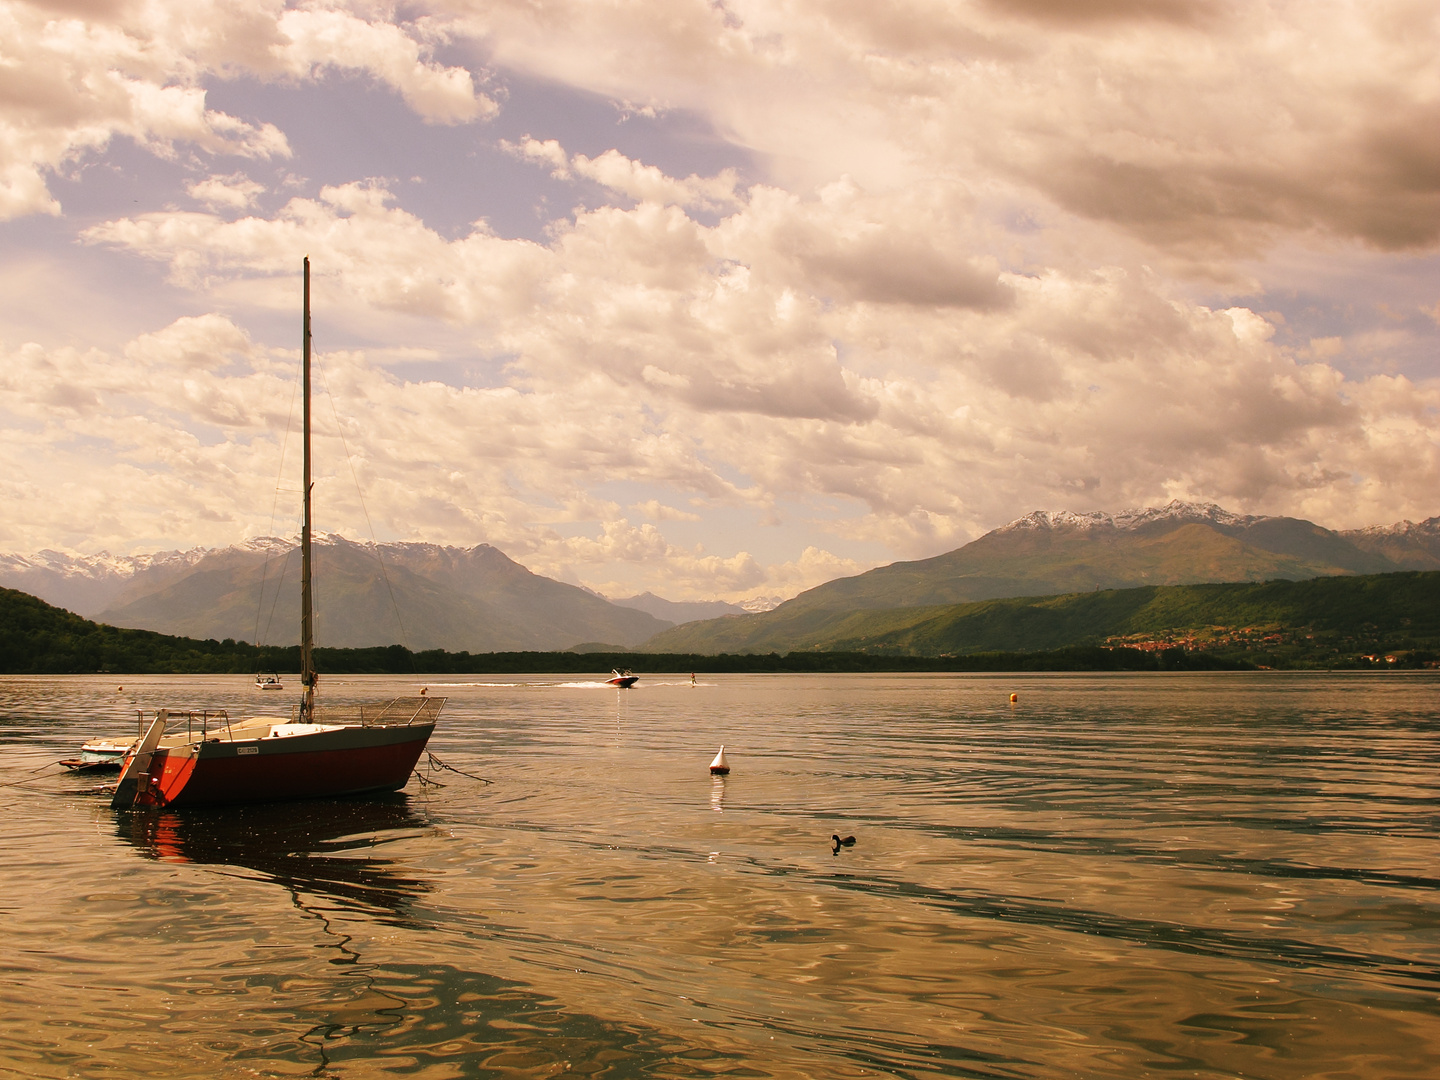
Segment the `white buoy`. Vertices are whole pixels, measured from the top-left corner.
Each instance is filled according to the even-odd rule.
[[[723,743],[719,751],[711,763],[709,767],[711,773],[717,775],[727,775],[730,770],[728,763],[725,756],[725,749]]]

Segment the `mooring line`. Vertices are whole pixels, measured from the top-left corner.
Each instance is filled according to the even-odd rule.
[[[437,768],[450,771],[474,780],[489,784],[494,784],[492,780],[473,774],[465,772],[445,763],[432,752],[427,749],[426,753],[432,769]]]
[[[5,787],[16,786],[34,781],[48,778],[48,776],[32,775],[25,779],[0,784],[0,787]],[[32,774],[40,773],[57,765],[62,764],[61,760],[57,760],[43,765],[36,769],[30,770]]]

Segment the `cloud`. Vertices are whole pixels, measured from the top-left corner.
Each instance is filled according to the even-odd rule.
[[[274,346],[260,329],[294,317],[301,256],[314,258],[324,461],[351,456],[383,533],[453,543],[493,542],[537,570],[605,589],[697,597],[792,591],[879,561],[937,554],[1030,508],[1113,509],[1183,497],[1343,526],[1431,515],[1440,466],[1432,291],[1414,284],[1431,265],[1440,237],[1434,7],[1415,0],[1328,4],[1324,20],[1297,4],[1007,0],[689,4],[465,1],[396,9],[371,4],[156,3],[0,7],[21,58],[0,76],[0,214],[57,212],[48,178],[101,156],[117,135],[183,163],[194,203],[162,198],[82,231],[84,258],[165,275],[166,316],[98,349],[23,341],[5,346],[0,401],[7,423],[6,547],[82,534],[39,500],[49,483],[95,503],[95,542],[130,549],[166,529],[201,543],[264,529],[291,390],[294,345]],[[518,203],[550,219],[523,240],[482,222],[501,196],[485,187],[438,209],[439,189],[345,172],[276,206],[251,163],[285,157],[291,137],[247,109],[211,110],[205,88],[233,78],[236,102],[248,78],[296,84],[357,75],[394,90],[433,137],[546,87],[499,149],[531,165]],[[1349,304],[1345,281],[1362,279],[1400,315],[1311,314],[1316,281]],[[363,535],[365,515],[339,468],[320,478],[330,528]],[[626,107],[622,124],[581,135],[553,107],[599,95]],[[716,527],[726,550],[675,542]],[[487,71],[456,66],[467,49],[486,56]]]
[[[769,569],[765,583],[765,587],[787,596],[791,596],[837,578],[851,576],[872,568],[853,559],[842,558],[816,546],[807,546],[796,560],[773,566]]]
[[[518,144],[502,139],[499,144],[504,150],[518,157],[550,166],[553,177],[559,179],[567,179],[571,177],[568,155],[557,139],[553,139],[541,141],[526,135]]]
[[[646,4],[600,5],[562,0],[539,9],[525,4],[457,5],[472,32],[491,42],[498,62],[619,99],[700,111],[737,143],[768,157],[778,177],[818,184],[847,171],[869,189],[896,189],[940,177],[971,186],[977,193],[1031,201],[1038,195],[1063,212],[1102,224],[1198,272],[1217,273],[1213,265],[1263,252],[1286,235],[1324,233],[1388,250],[1431,248],[1440,238],[1440,203],[1433,65],[1440,37],[1428,0],[1328,4],[1323,20],[1303,5],[1163,0],[984,0],[967,4],[917,3],[900,8],[807,0],[780,6],[740,0],[648,18]]]
[[[0,35],[8,44],[0,76],[0,220],[60,210],[46,179],[123,136],[161,157],[175,157],[186,147],[214,156],[234,156],[262,160],[288,157],[292,151],[284,134],[273,124],[242,119],[207,107],[204,81],[247,74],[265,78],[316,79],[328,71],[364,73],[393,88],[427,122],[450,124],[481,120],[496,114],[497,103],[478,89],[468,69],[438,65],[429,57],[435,44],[449,40],[449,28],[435,18],[407,25],[352,14],[339,6],[310,5],[287,10],[279,0],[234,5],[212,0],[156,0],[145,4],[25,3],[9,0],[0,4]]]
[[[527,135],[518,143],[501,140],[501,148],[519,158],[548,166],[554,178],[567,180],[577,177],[591,180],[616,193],[637,201],[707,210],[719,210],[736,206],[741,201],[736,191],[739,176],[734,169],[726,169],[711,177],[701,177],[693,174],[683,180],[669,177],[656,167],[632,160],[613,148],[592,159],[580,154],[570,157],[559,142],[553,139],[541,141]]]
[[[727,169],[715,177],[703,178],[692,175],[684,180],[676,180],[664,175],[658,168],[633,161],[612,148],[593,159],[578,154],[572,159],[571,167],[575,174],[591,179],[616,192],[640,201],[710,209],[717,209],[735,205],[737,201],[735,190],[737,175],[734,169]]]
[[[205,180],[192,182],[186,189],[191,197],[214,208],[244,210],[254,205],[257,196],[264,192],[264,186],[251,180],[242,173],[237,172],[226,176],[212,175]]]
[[[1192,25],[1211,21],[1219,17],[1226,5],[1222,0],[982,0],[982,5],[1000,15],[1012,15],[1034,19],[1039,22],[1070,26],[1152,20]]]
[[[325,7],[307,7],[284,11],[275,24],[284,41],[270,50],[284,70],[294,75],[308,77],[323,69],[365,72],[397,90],[412,109],[429,123],[464,123],[493,116],[499,108],[494,99],[478,91],[470,71],[460,67],[444,67],[426,59],[428,43],[417,39],[412,29],[387,22],[367,20],[340,9]],[[442,42],[447,36],[444,27],[431,22],[424,28]]]
[[[700,515],[678,509],[661,503],[657,500],[651,499],[635,505],[631,508],[656,521],[666,521],[664,520],[695,522],[703,520]]]
[[[156,154],[174,155],[176,143],[190,143],[210,153],[265,159],[290,153],[284,135],[270,123],[254,124],[205,107],[205,91],[194,83],[197,65],[170,41],[159,39],[145,25],[126,25],[130,8],[108,8],[109,18],[88,22],[12,1],[0,7],[0,32],[9,44],[10,60],[0,71],[0,183],[0,219],[35,213],[57,213],[60,207],[48,190],[46,173],[62,169],[86,153],[104,149],[115,136],[127,136]],[[157,13],[147,8],[141,24]]]
[[[555,225],[549,245],[498,238],[482,229],[448,241],[402,210],[376,185],[345,185],[290,204],[272,219],[164,212],[108,223],[88,236],[168,263],[182,281],[285,275],[291,283],[302,250],[312,254],[327,303],[373,305],[470,327],[486,350],[510,356],[510,393],[485,394],[434,385],[398,388],[369,374],[353,388],[375,409],[373,460],[420,470],[426,460],[487,462],[455,495],[429,495],[437,528],[481,527],[467,500],[505,517],[505,535],[543,566],[670,564],[680,557],[655,525],[632,527],[589,491],[615,477],[769,518],[783,502],[822,500],[855,510],[820,519],[835,536],[909,555],[934,554],[1014,515],[1016,506],[1115,507],[1177,496],[1213,499],[1242,510],[1306,512],[1336,526],[1390,518],[1403,506],[1426,503],[1440,469],[1434,424],[1440,389],[1434,382],[1348,378],[1312,351],[1276,343],[1273,323],[1242,304],[1223,310],[1192,302],[1140,267],[996,273],[993,304],[956,305],[949,296],[917,294],[901,304],[875,298],[875,289],[836,290],[834,272],[794,237],[825,237],[830,251],[846,251],[888,204],[853,187],[804,199],[756,188],[728,218],[707,226],[673,206],[604,207]],[[896,233],[918,246],[925,230],[897,215]],[[522,491],[502,513],[493,491]],[[394,498],[419,511],[396,475]],[[1393,434],[1403,431],[1413,450],[1402,459]],[[587,520],[601,532],[572,531]]]

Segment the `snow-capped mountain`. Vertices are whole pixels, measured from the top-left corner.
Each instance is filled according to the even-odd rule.
[[[665,631],[646,646],[657,651],[768,652],[810,647],[822,629],[863,610],[927,607],[941,608],[946,605],[1013,597],[1057,595],[1148,586],[1309,578],[1440,568],[1440,545],[1426,546],[1440,529],[1440,519],[1342,534],[1298,518],[1236,514],[1216,505],[1175,501],[1163,506],[1130,510],[1115,514],[1036,510],[957,549],[926,560],[895,563],[815,587],[766,613],[745,618],[694,623]]]
[[[738,602],[738,606],[748,613],[758,613],[772,610],[784,602],[784,598],[773,595],[771,596],[757,596]]]
[[[1164,506],[1126,510],[1112,515],[1101,512],[1077,513],[1068,510],[1056,511],[1038,510],[1008,523],[996,531],[1001,532],[1068,529],[1075,530],[1100,530],[1133,531],[1150,525],[1194,522],[1230,528],[1246,528],[1262,521],[1273,520],[1267,516],[1238,515],[1212,503],[1195,503],[1173,500]]]
[[[335,534],[316,534],[323,645],[408,644],[412,647],[478,651],[567,648],[582,641],[637,646],[668,625],[743,610],[747,615],[945,604],[974,600],[1192,582],[1289,579],[1440,567],[1440,517],[1338,533],[1289,516],[1238,515],[1215,504],[1174,501],[1163,506],[1132,509],[1113,514],[1036,510],[956,550],[927,560],[897,563],[819,586],[783,604],[779,597],[758,596],[738,604],[678,604],[646,595],[612,603],[595,593],[533,574],[488,544],[464,549],[431,544],[353,542]],[[228,548],[169,551],[137,556],[71,555],[49,550],[26,556],[0,554],[0,583],[101,621],[192,636],[283,642],[294,632],[289,614],[298,607],[297,537],[256,537]]]
[[[185,551],[169,551],[133,556],[116,556],[103,551],[92,555],[72,555],[47,549],[31,555],[0,554],[0,585],[29,593],[86,617],[100,612],[137,579],[149,579],[157,584],[186,573],[211,551],[206,548],[195,548]]]
[[[1383,556],[1408,569],[1440,569],[1440,515],[1417,523],[1406,520],[1387,526],[1374,526],[1342,532],[1341,536],[1362,550]]]

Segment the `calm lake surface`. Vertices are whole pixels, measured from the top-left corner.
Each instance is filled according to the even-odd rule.
[[[111,812],[95,777],[40,770],[95,734],[133,734],[137,707],[204,705],[266,714],[289,706],[238,677],[0,678],[0,778],[6,798],[0,838],[0,1075],[32,1077],[979,1077],[1435,1077],[1440,1054],[1440,680],[1431,675],[704,676],[648,675],[630,692],[572,676],[434,677],[428,692],[449,697],[431,748],[452,770],[385,800],[153,814]],[[326,677],[328,702],[415,693],[415,679]],[[707,765],[723,742],[733,773],[712,779]],[[858,839],[832,855],[831,833]]]

